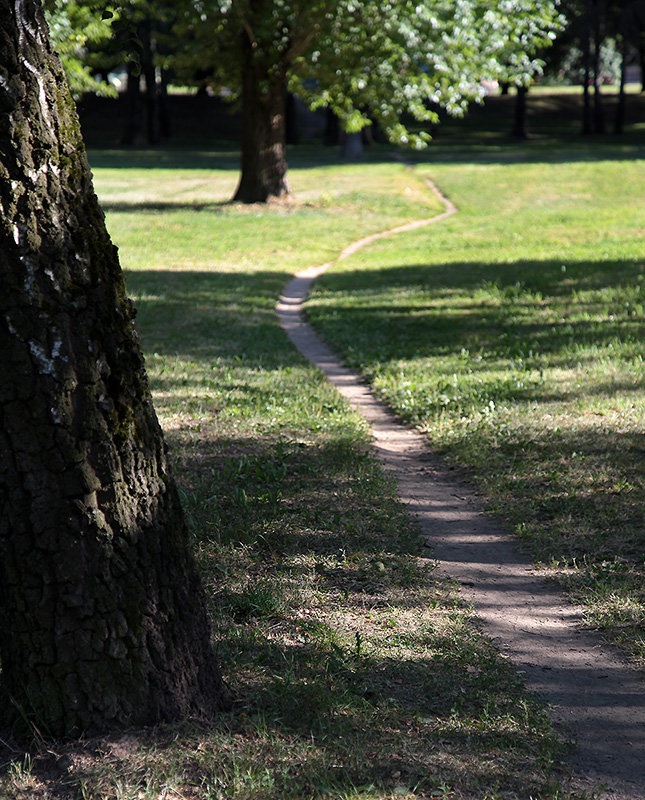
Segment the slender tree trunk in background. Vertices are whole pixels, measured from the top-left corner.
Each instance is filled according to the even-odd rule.
[[[528,91],[527,87],[518,85],[516,88],[516,95],[514,115],[514,123],[512,134],[515,138],[528,139],[528,126],[527,103],[526,99]]]
[[[298,145],[300,138],[298,119],[297,105],[295,96],[291,92],[287,93],[285,109],[285,135],[286,143],[290,145]]]
[[[270,76],[267,69],[255,65],[253,49],[245,33],[243,42],[246,49],[246,63],[243,76],[242,99],[242,127],[241,172],[240,180],[233,200],[244,203],[264,203],[270,198],[279,198],[288,194],[285,130],[286,70],[275,70]]]
[[[583,51],[584,75],[583,82],[583,134],[586,135],[593,133],[593,121],[591,107],[590,89],[591,75],[591,24],[592,10],[591,6],[592,0],[586,0],[584,18]]]
[[[602,134],[605,132],[605,127],[604,110],[601,91],[601,60],[600,60],[602,40],[602,17],[601,0],[595,0],[594,6],[593,29],[593,42],[594,46],[593,69],[594,82],[593,123],[595,133]]]
[[[370,124],[361,129],[361,134],[362,142],[364,146],[372,146],[376,143],[375,128],[374,124]]]
[[[386,137],[384,137],[382,130],[379,124],[376,120],[372,120],[371,125],[363,129],[364,139],[365,142],[370,144],[383,143],[387,141]]]
[[[160,130],[162,138],[169,138],[172,134],[172,126],[168,100],[168,87],[170,80],[170,72],[166,69],[161,69],[161,80],[159,86],[159,108]]]
[[[627,38],[623,33],[621,36],[621,68],[619,93],[614,124],[614,132],[619,135],[623,134],[626,116],[626,93],[625,89],[626,81],[627,55]]]
[[[147,18],[140,27],[140,40],[142,44],[142,73],[145,80],[145,93],[147,142],[152,145],[159,144],[162,139],[171,135],[171,129],[167,91],[169,80],[169,71],[158,66],[155,61],[158,54],[156,36],[159,32],[151,19]]]
[[[139,27],[139,37],[142,43],[142,71],[145,81],[146,127],[148,144],[155,145],[161,141],[161,130],[159,89],[156,66],[154,62],[155,45],[152,33],[152,23],[148,17]]]
[[[126,104],[126,117],[123,134],[121,138],[121,144],[125,146],[140,146],[146,143],[143,131],[143,117],[140,68],[138,64],[127,62],[127,79],[125,100]]]
[[[335,146],[340,144],[340,140],[341,130],[338,116],[332,109],[328,108],[326,110],[326,125],[324,135],[324,144],[328,146]]]
[[[16,723],[16,733],[24,735],[36,729],[47,736],[92,733],[212,712],[227,705],[226,693],[214,659],[203,595],[174,483],[169,473],[163,437],[154,411],[116,249],[110,242],[92,185],[74,105],[49,42],[41,9],[34,0],[0,0],[0,278],[3,290],[0,300],[0,517],[0,720]]]

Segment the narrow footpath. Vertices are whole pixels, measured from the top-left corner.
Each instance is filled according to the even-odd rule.
[[[460,482],[430,449],[423,435],[400,422],[388,408],[377,399],[360,376],[346,368],[305,322],[301,310],[314,280],[335,262],[301,271],[287,284],[276,309],[282,326],[300,352],[317,366],[371,425],[376,453],[397,482],[400,498],[419,523],[432,557],[438,561],[441,572],[460,583],[463,600],[471,603],[488,636],[510,658],[529,689],[539,694],[550,707],[553,719],[577,745],[571,763],[575,788],[603,800],[645,800],[645,684],[636,670],[602,642],[596,634],[581,627],[581,612],[535,570],[510,534],[497,521],[485,515],[472,489]],[[370,236],[353,243],[340,254],[339,261],[378,239],[439,222],[458,211],[431,182],[427,183],[447,207],[442,214]]]

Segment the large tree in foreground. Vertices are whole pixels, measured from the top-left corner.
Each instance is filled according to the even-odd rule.
[[[34,0],[0,0],[0,359],[0,607],[1,717],[49,734],[99,731],[211,712],[226,705],[225,691],[214,660],[202,593],[176,491],[169,473],[161,430],[155,416],[121,270],[93,189],[73,104],[58,60],[52,53],[40,7]]]
[[[498,79],[523,86],[540,67],[532,54],[550,41],[560,24],[556,0],[335,0],[186,0],[182,31],[187,47],[175,64],[187,73],[198,68],[241,99],[243,122],[241,176],[235,199],[245,202],[261,201],[287,193],[285,145],[285,100],[288,89],[299,95],[312,107],[327,107],[337,114],[348,131],[357,131],[374,119],[393,143],[423,146],[428,138],[426,133],[413,134],[402,121],[406,114],[421,122],[435,122],[437,107],[459,114],[467,102],[482,96],[482,81]]]

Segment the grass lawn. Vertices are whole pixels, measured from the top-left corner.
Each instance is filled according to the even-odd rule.
[[[370,451],[367,427],[294,350],[278,325],[273,306],[288,276],[297,269],[329,260],[346,244],[366,234],[438,212],[438,204],[421,179],[426,168],[412,171],[383,159],[352,167],[323,162],[315,151],[300,150],[290,177],[298,199],[289,205],[242,207],[223,204],[234,188],[236,157],[229,153],[92,153],[96,181],[139,313],[139,324],[157,409],[166,434],[208,593],[220,663],[238,701],[234,711],[205,726],[198,721],[98,740],[47,744],[29,756],[6,755],[0,798],[93,800],[331,798],[350,800],[441,798],[480,800],[567,797],[562,743],[541,706],[523,690],[521,679],[479,631],[450,584],[436,580],[433,566]],[[310,311],[341,345],[351,322],[366,311],[370,330],[385,343],[379,329],[391,318],[419,320],[414,298],[390,293],[404,278],[402,255],[387,266],[386,251],[378,245],[337,271],[340,295],[319,294]],[[466,210],[470,170],[454,170],[454,184],[448,185],[448,164],[436,176],[462,205],[461,228],[443,227],[435,233],[449,247],[441,258],[472,263],[478,275],[490,270],[490,287],[499,280],[474,249],[479,233],[492,223]],[[473,323],[479,313],[458,285],[456,272],[436,302],[455,300],[454,316],[471,307]],[[424,250],[412,261],[428,272],[428,235],[401,239],[396,246]],[[516,353],[530,392],[538,379],[532,355]],[[355,362],[370,364],[361,330],[356,328]],[[485,349],[471,343],[460,359],[468,365]],[[357,310],[355,298],[379,297],[384,302]],[[410,352],[398,332],[401,372]],[[367,288],[349,286],[364,273]],[[504,195],[487,186],[491,203]],[[453,275],[448,265],[436,274]],[[477,225],[464,224],[468,212]]]
[[[645,380],[645,208],[645,149],[636,147],[618,153],[615,144],[545,147],[538,142],[489,152],[489,159],[467,158],[468,151],[440,147],[414,170],[416,176],[430,175],[459,208],[461,213],[438,226],[381,242],[343,262],[319,282],[306,313],[328,342],[365,376],[400,415],[421,428],[436,449],[464,468],[487,500],[522,538],[532,556],[585,607],[587,622],[624,648],[639,665],[645,664]]]

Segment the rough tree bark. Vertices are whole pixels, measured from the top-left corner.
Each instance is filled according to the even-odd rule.
[[[214,659],[202,593],[174,483],[169,474],[162,434],[155,415],[115,246],[111,244],[93,188],[74,108],[58,61],[52,53],[41,11],[35,0],[0,0],[0,316],[0,652],[3,707],[0,716],[53,735],[95,732],[177,718],[190,713],[208,714],[227,705],[226,692]]]
[[[285,140],[285,120],[287,85],[286,67],[267,68],[255,63],[253,49],[245,32],[242,39],[246,54],[242,85],[242,118],[241,175],[233,200],[244,203],[264,203],[270,198],[279,198],[289,194]]]

